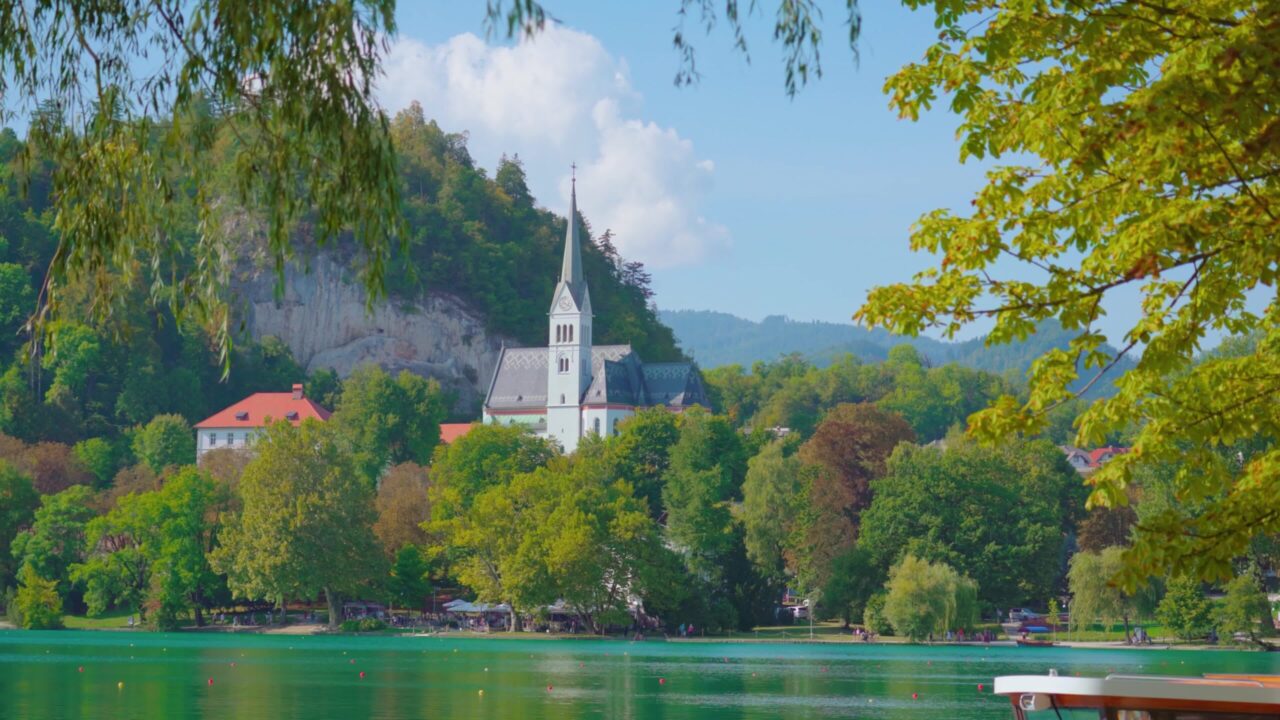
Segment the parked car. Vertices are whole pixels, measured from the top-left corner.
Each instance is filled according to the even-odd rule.
[[[1028,608],[1012,608],[1009,612],[1009,618],[1010,622],[1020,622],[1039,619],[1044,616]]]
[[[807,619],[809,615],[809,611],[807,607],[800,605],[790,607],[792,614],[795,619]]]

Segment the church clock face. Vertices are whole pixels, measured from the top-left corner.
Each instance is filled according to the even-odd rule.
[[[559,308],[563,310],[567,310],[571,309],[572,305],[572,299],[567,295],[562,296],[558,304]]]

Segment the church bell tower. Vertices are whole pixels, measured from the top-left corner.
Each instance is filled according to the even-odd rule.
[[[582,434],[582,402],[592,379],[591,357],[592,349],[591,326],[592,315],[589,294],[583,273],[576,203],[576,174],[572,181],[571,199],[560,279],[553,294],[549,317],[547,404],[547,434],[558,441],[566,454],[574,451]]]

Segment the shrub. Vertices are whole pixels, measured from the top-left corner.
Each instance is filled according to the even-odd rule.
[[[18,577],[20,585],[13,604],[20,626],[27,629],[54,629],[62,627],[62,602],[57,590],[57,581],[42,579],[31,565],[25,563]]]
[[[381,620],[374,618],[366,618],[362,619],[349,619],[340,624],[340,631],[349,633],[364,632],[375,632],[383,630],[387,627],[386,623]]]
[[[870,597],[863,612],[863,626],[872,633],[883,635],[892,633],[893,628],[884,612],[884,608],[887,595],[883,592],[879,592]]]
[[[896,634],[917,641],[932,633],[942,634],[951,629],[971,628],[977,618],[977,584],[944,563],[933,563],[908,555],[890,571],[890,579],[886,585],[887,595],[884,606],[884,613],[893,626]]]

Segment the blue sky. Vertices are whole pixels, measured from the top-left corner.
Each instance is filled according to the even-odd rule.
[[[491,170],[501,152],[521,154],[540,203],[560,212],[567,206],[569,163],[579,163],[579,205],[598,232],[607,219],[625,252],[650,264],[660,307],[722,310],[753,319],[776,313],[804,320],[847,321],[873,285],[907,279],[930,260],[907,250],[909,227],[921,214],[938,207],[964,208],[982,181],[982,166],[958,163],[955,117],[940,108],[915,123],[896,118],[882,90],[885,78],[905,63],[918,59],[936,35],[930,13],[914,13],[892,3],[863,3],[864,31],[857,65],[844,42],[843,7],[834,2],[825,20],[824,77],[790,99],[785,95],[780,51],[771,39],[771,17],[762,12],[749,22],[750,63],[731,47],[731,37],[723,25],[709,36],[694,28],[701,82],[693,87],[674,87],[678,58],[671,46],[677,1],[632,3],[545,0],[565,29],[536,40],[541,52],[506,57],[512,67],[502,71],[502,52],[475,46],[512,45],[503,38],[485,39],[482,3],[401,2],[398,19],[400,33],[384,83],[384,103],[394,111],[416,98],[448,130],[469,130],[475,161]],[[523,126],[573,103],[589,105],[597,94],[619,108],[613,121],[569,123],[544,135]],[[567,140],[624,126],[660,139],[639,158],[608,157],[607,141]],[[669,192],[620,200],[612,196],[634,179],[637,185],[668,183]],[[489,96],[532,93],[533,119]],[[684,206],[666,223],[654,223],[643,205],[664,206]],[[567,76],[588,89],[579,97],[557,84]],[[467,76],[443,90],[437,76],[455,71]],[[570,99],[550,109],[537,104],[564,92]],[[623,133],[615,143],[645,144]],[[545,62],[547,73],[529,70]]]

